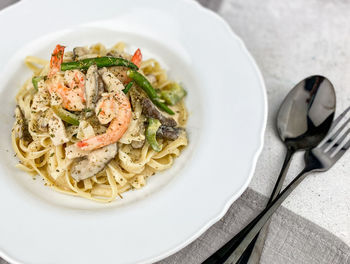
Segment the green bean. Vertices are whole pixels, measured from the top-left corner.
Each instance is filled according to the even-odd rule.
[[[34,76],[32,79],[32,83],[36,91],[37,90],[38,92],[38,83],[42,80],[46,78],[46,76]]]
[[[148,121],[148,125],[146,129],[146,139],[147,141],[154,151],[158,152],[162,150],[162,145],[161,145],[157,142],[156,135],[157,131],[161,125],[160,121],[156,119],[153,118],[149,118]]]
[[[124,93],[125,94],[129,93],[128,92],[131,88],[134,83],[132,80],[131,82],[130,82],[126,85],[125,89],[122,90]]]
[[[79,117],[74,114],[64,109],[60,106],[54,105],[56,106],[51,106],[51,107],[55,114],[59,117],[64,121],[70,124],[75,125],[79,125]]]
[[[61,64],[61,70],[63,71],[77,69],[87,70],[91,65],[96,64],[98,68],[104,67],[119,66],[124,66],[133,69],[137,70],[138,68],[135,64],[125,59],[121,58],[110,57],[106,56],[107,57],[103,57],[89,58],[81,60],[69,62],[65,62]]]
[[[161,91],[161,98],[164,99],[165,102],[170,105],[174,105],[179,102],[182,98],[186,96],[187,92],[184,90],[182,86],[181,86],[177,83],[172,83],[170,87]]]
[[[135,81],[135,83],[143,89],[154,104],[160,108],[162,110],[172,115],[174,115],[174,113],[166,104],[162,102],[158,95],[156,91],[149,82],[143,75],[138,72],[134,70],[128,70],[127,73],[128,76]]]

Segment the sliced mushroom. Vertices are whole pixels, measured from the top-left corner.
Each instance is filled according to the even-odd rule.
[[[98,77],[98,97],[96,101],[98,100],[98,99],[102,94],[103,93],[105,92],[105,86],[101,76],[100,74]]]
[[[85,87],[86,103],[86,108],[90,110],[91,111],[87,112],[87,116],[90,116],[94,113],[92,112],[95,107],[95,104],[97,100],[98,92],[98,80],[99,76],[98,73],[98,69],[96,65],[91,65],[93,66],[90,66],[88,70],[87,70]]]
[[[181,132],[182,128],[175,127],[171,127],[165,126],[162,125],[157,131],[157,136],[160,136],[158,137],[170,140],[176,140],[179,136]]]
[[[141,102],[142,104],[142,113],[147,117],[158,119],[161,123],[163,125],[169,127],[175,127],[177,124],[175,120],[169,117],[169,118],[164,116],[157,108],[152,102],[149,98],[143,98]]]
[[[92,177],[101,171],[115,156],[117,152],[117,147],[116,142],[115,144],[111,144],[107,146],[93,151],[89,154],[84,159],[80,160],[74,164],[71,170],[71,176],[77,181],[83,180]]]
[[[16,123],[14,127],[15,132],[17,137],[23,139],[28,142],[30,142],[32,141],[32,137],[29,132],[28,129],[28,124],[24,117],[24,116],[19,106],[16,106],[15,113]]]

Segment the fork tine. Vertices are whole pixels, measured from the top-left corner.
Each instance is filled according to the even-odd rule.
[[[350,138],[345,145],[335,154],[333,158],[334,162],[335,162],[341,158],[349,148],[350,146]]]
[[[339,148],[339,146],[341,146],[343,142],[347,137],[350,133],[350,127],[337,141],[330,149],[329,151],[331,154],[331,156],[334,156],[338,151],[342,149],[343,148]]]
[[[350,148],[350,139],[349,139],[346,144],[341,148],[347,150]]]
[[[329,139],[320,146],[324,149],[323,150],[327,152],[335,144],[333,144],[335,140],[348,124],[349,124],[350,120],[350,119],[347,119],[337,131],[333,134],[332,135],[333,131],[331,129],[330,131],[330,135],[331,135]],[[350,107],[342,113],[337,119],[335,122],[339,123],[340,120],[345,116],[346,112],[348,112],[350,108]],[[337,125],[337,124],[333,125],[331,126],[334,127]]]
[[[344,110],[342,114],[339,115],[336,119],[337,120],[334,120],[331,126],[330,131],[332,131],[340,121],[350,110],[350,105],[348,108]]]

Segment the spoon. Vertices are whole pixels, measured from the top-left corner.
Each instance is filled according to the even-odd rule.
[[[287,149],[287,151],[281,171],[269,200],[267,204],[271,203],[280,192],[292,158],[295,152],[302,150],[308,150],[317,146],[324,138],[327,134],[331,126],[334,117],[336,101],[335,92],[333,86],[329,80],[324,77],[315,75],[307,78],[298,83],[289,93],[283,102],[279,110],[277,117],[277,129],[280,137]],[[260,258],[268,230],[269,222],[268,222],[249,246],[241,258],[247,259],[250,250],[252,254],[248,263],[259,263]],[[327,119],[330,110],[334,112],[331,119]],[[308,123],[308,119],[313,120],[314,125]],[[320,94],[316,102],[316,93]],[[328,105],[331,109],[323,108]]]
[[[331,126],[335,112],[336,99],[333,85],[326,77],[315,75],[307,78],[298,83],[289,93],[284,100],[279,110],[277,117],[277,129],[280,137],[287,149],[282,168],[268,203],[269,205],[280,192],[284,181],[293,155],[298,151],[311,149],[317,146],[326,136]],[[237,263],[259,263],[260,256],[262,251],[269,223],[269,221],[256,237],[252,241],[246,249]],[[206,260],[204,263],[222,263],[223,257],[228,256],[223,259],[225,259],[229,256],[230,248],[239,240],[243,240],[245,232],[249,227],[249,225]]]

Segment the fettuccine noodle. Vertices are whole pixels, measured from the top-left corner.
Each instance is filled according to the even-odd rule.
[[[157,138],[158,142],[162,145],[162,151],[155,152],[145,138],[145,131],[138,129],[143,126],[146,120],[139,105],[133,105],[131,122],[128,129],[117,144],[117,154],[105,167],[94,176],[78,181],[71,176],[71,170],[75,160],[67,158],[65,148],[89,136],[104,132],[105,128],[101,125],[103,132],[97,132],[95,127],[91,126],[88,121],[81,121],[79,126],[65,124],[68,141],[62,144],[54,144],[50,130],[38,129],[38,121],[41,113],[33,112],[32,105],[36,91],[30,78],[21,87],[16,97],[17,104],[22,112],[26,124],[23,124],[17,120],[12,131],[12,142],[13,148],[19,160],[18,168],[32,175],[39,175],[45,179],[45,183],[57,191],[67,194],[73,195],[100,202],[109,202],[114,200],[123,193],[132,189],[139,189],[146,185],[147,178],[158,172],[168,169],[173,165],[174,159],[180,155],[182,150],[187,144],[187,136],[184,130],[188,116],[183,99],[171,108],[176,114],[172,116],[182,130],[175,140]],[[139,71],[145,76],[149,76],[153,78],[152,84],[154,88],[161,90],[169,86],[173,82],[168,79],[165,71],[155,59],[149,59],[142,62]],[[119,42],[109,50],[101,44],[97,44],[90,47],[88,57],[99,57],[114,52],[120,54],[124,57],[130,59],[130,55],[125,52],[125,43]],[[47,76],[50,69],[49,61],[31,56],[25,58],[25,63],[33,72],[34,76]],[[63,61],[71,61],[73,57],[72,52],[65,52]],[[131,88],[129,98],[140,89]],[[140,146],[135,148],[133,145],[136,141]],[[27,131],[19,131],[24,127]],[[133,133],[136,129],[138,133]]]

